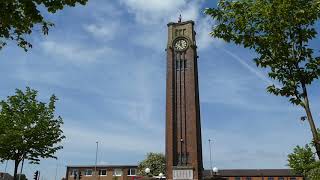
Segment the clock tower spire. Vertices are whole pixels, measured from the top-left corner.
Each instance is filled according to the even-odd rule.
[[[171,180],[175,179],[186,180],[198,180],[202,179],[203,164],[202,163],[202,149],[201,136],[200,113],[198,79],[197,54],[197,48],[195,39],[194,22],[192,21],[181,22],[181,15],[178,22],[179,23],[168,23],[168,29],[167,58],[167,73],[166,96],[166,169],[167,167],[166,179]]]

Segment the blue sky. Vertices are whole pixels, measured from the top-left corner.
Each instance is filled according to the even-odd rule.
[[[53,15],[46,14],[47,18],[56,24],[47,36],[42,36],[38,30],[29,38],[34,47],[26,53],[12,42],[0,52],[0,98],[5,98],[9,95],[13,95],[15,88],[23,89],[27,86],[38,90],[41,101],[48,101],[49,96],[54,93],[59,99],[56,112],[64,118],[64,132],[67,138],[63,143],[64,149],[57,153],[58,160],[42,160],[40,165],[25,165],[24,171],[30,179],[34,170],[40,170],[43,179],[54,179],[56,170],[59,178],[65,175],[65,165],[86,165],[95,163],[95,142],[99,140],[98,164],[135,164],[144,159],[147,152],[164,152],[165,120],[165,94],[167,22],[177,21],[178,15],[182,14],[183,20],[192,20],[196,22],[197,39],[199,55],[199,74],[204,167],[209,168],[209,138],[213,140],[213,164],[219,168],[286,168],[286,158],[295,145],[302,145],[309,142],[311,138],[308,124],[298,121],[304,113],[300,108],[292,106],[285,98],[277,97],[266,93],[265,87],[272,82],[266,75],[265,70],[258,69],[252,61],[254,54],[250,51],[211,37],[208,34],[214,21],[203,15],[203,8],[216,6],[216,1],[164,0],[122,0],[114,1],[90,0],[87,5],[66,9]],[[311,102],[317,124],[319,124],[319,82],[315,82],[310,89]],[[11,174],[13,170],[13,162],[9,162],[8,170]],[[0,163],[0,171],[4,171],[5,165]],[[318,38],[314,44],[320,44]]]

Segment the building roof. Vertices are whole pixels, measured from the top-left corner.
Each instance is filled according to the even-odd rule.
[[[234,176],[245,177],[253,177],[257,176],[262,177],[260,176],[271,177],[278,177],[285,176],[283,177],[298,176],[302,176],[300,175],[296,175],[289,169],[221,169],[223,170],[219,170],[218,174],[224,177],[230,177]],[[210,170],[204,170],[203,174],[204,176],[204,177],[212,175]]]
[[[132,168],[137,168],[137,165],[98,165],[95,167],[100,168],[129,168],[127,167]],[[68,165],[67,168],[93,168],[96,166],[94,165]]]
[[[296,175],[289,169],[221,169],[217,174],[223,177],[236,177],[234,176],[243,177],[259,177],[263,176],[268,177],[279,177],[302,176],[300,175]],[[97,165],[97,168],[137,168],[137,165]],[[92,165],[68,165],[67,168],[93,168],[96,166]],[[203,175],[204,177],[208,177],[212,175],[210,170],[204,170]]]

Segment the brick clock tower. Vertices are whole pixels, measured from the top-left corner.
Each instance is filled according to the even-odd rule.
[[[197,48],[195,39],[194,22],[192,21],[181,22],[181,17],[178,23],[168,23],[168,30],[167,59],[166,105],[166,169],[167,167],[166,179],[171,180],[177,179],[184,180],[190,180],[188,179],[198,180],[202,179],[202,172],[203,170],[202,155],[201,130],[198,79],[197,56]]]

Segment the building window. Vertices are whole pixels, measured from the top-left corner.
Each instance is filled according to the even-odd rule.
[[[106,169],[103,169],[99,170],[99,175],[102,176],[106,176],[107,174],[107,170]]]
[[[274,180],[274,178],[272,177],[268,177],[268,180]]]
[[[246,180],[251,180],[251,177],[246,177]]]
[[[241,178],[239,177],[235,177],[235,180],[241,180]]]
[[[74,176],[78,174],[78,170],[77,169],[73,169],[71,172],[70,176]]]
[[[114,169],[113,174],[113,176],[122,176],[122,169]]]
[[[178,163],[180,165],[187,165],[188,163],[189,153],[178,153],[178,158],[179,156]]]
[[[186,69],[187,69],[187,60],[185,56],[186,56],[185,53],[180,52],[179,54],[179,52],[175,54],[175,69],[178,71],[182,70],[180,71],[182,71]]]
[[[128,169],[128,176],[135,176],[136,174],[136,169]]]
[[[296,178],[294,177],[290,177],[290,180],[296,180]]]
[[[86,169],[84,175],[87,176],[92,176],[92,169]]]
[[[176,70],[179,70],[177,71],[182,70],[188,69],[187,68],[187,63],[185,59],[181,60],[177,60],[176,63]]]
[[[278,180],[284,180],[284,177],[278,177]]]

